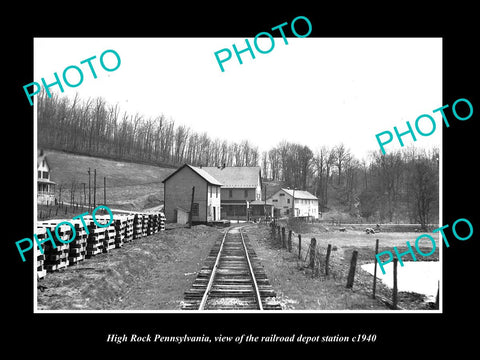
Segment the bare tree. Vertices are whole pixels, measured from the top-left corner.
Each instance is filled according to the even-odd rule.
[[[345,161],[347,161],[351,155],[349,150],[346,149],[344,144],[342,143],[341,143],[334,148],[335,154],[336,166],[338,170],[338,185],[341,185],[342,169]]]
[[[279,154],[278,149],[274,148],[268,151],[268,157],[271,170],[271,179],[274,180],[278,180],[280,177],[280,165]]]

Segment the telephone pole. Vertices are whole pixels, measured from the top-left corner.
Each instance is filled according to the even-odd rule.
[[[93,205],[94,209],[96,206],[96,169],[94,169],[94,191],[93,196],[94,194]]]
[[[106,205],[106,178],[104,175],[104,205]]]
[[[88,185],[89,191],[89,195],[88,199],[89,203],[88,202],[89,210],[91,210],[91,176],[90,167],[88,170],[89,180]]]

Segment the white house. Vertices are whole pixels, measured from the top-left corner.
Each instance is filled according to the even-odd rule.
[[[316,219],[319,217],[318,210],[318,198],[307,191],[282,188],[271,196],[267,201],[267,203],[272,204],[274,208],[274,212],[277,217],[287,216],[302,217],[312,217]]]
[[[50,168],[45,155],[44,156],[43,150],[40,150],[40,154],[37,158],[37,204],[42,205],[50,205],[54,203],[55,199],[55,187],[56,183],[50,180],[51,173]]]

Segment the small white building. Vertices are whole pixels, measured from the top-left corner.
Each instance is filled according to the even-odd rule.
[[[43,150],[40,150],[40,154],[37,158],[37,204],[42,205],[50,205],[54,204],[55,200],[55,187],[56,183],[50,180],[51,173],[50,168],[45,155],[44,156]]]
[[[299,217],[311,217],[318,219],[319,215],[318,210],[318,198],[307,191],[282,188],[270,197],[267,201],[268,204],[272,204],[274,208],[274,214],[278,217],[288,216]]]

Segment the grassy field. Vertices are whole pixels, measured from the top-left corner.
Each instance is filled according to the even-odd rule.
[[[141,210],[159,205],[163,198],[163,187],[162,180],[176,169],[170,168],[162,168],[156,166],[110,160],[49,150],[44,150],[51,169],[51,180],[57,183],[56,188],[56,195],[59,200],[60,185],[62,189],[61,201],[70,202],[72,185],[74,185],[75,202],[81,202],[84,198],[84,183],[86,190],[86,197],[88,202],[88,171],[90,167],[91,174],[92,200],[93,198],[93,174],[95,168],[97,175],[97,191],[96,196],[98,204],[103,203],[104,191],[104,177],[106,177],[107,206],[129,210]]]
[[[372,290],[373,276],[362,270],[360,265],[374,262],[375,250],[375,239],[379,239],[379,252],[386,250],[393,251],[393,245],[401,252],[407,251],[405,241],[413,242],[419,234],[410,232],[402,233],[381,233],[373,235],[368,235],[361,231],[352,230],[345,232],[339,232],[331,229],[327,232],[322,226],[316,225],[308,226],[308,230],[301,234],[302,238],[301,256],[298,260],[298,233],[292,237],[293,248],[291,253],[272,241],[269,227],[262,225],[248,225],[245,229],[265,269],[286,310],[390,310],[381,302],[371,298]],[[431,309],[431,305],[425,303],[423,295],[407,292],[399,292],[399,307],[410,310],[426,310]],[[311,237],[316,237],[319,263],[319,271],[313,274],[307,263],[308,258],[307,253]],[[354,250],[358,251],[357,265],[354,284],[352,289],[346,289],[346,283],[351,257]],[[390,299],[392,290],[377,281],[377,294]],[[329,274],[327,277],[324,270],[327,245],[332,244],[332,250],[329,263]],[[437,249],[432,255],[426,258],[416,257],[420,261],[439,261],[438,242]],[[430,252],[431,244],[422,244],[421,248],[424,253]],[[401,258],[405,261],[411,260],[410,255]]]

